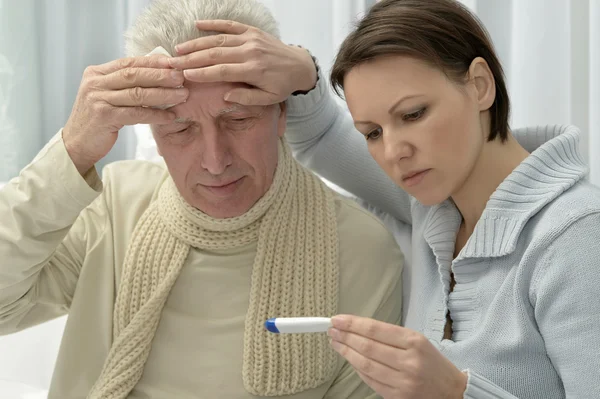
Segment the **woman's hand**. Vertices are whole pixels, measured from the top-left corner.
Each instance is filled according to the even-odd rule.
[[[216,20],[212,21],[197,21],[196,25],[199,30],[222,32],[221,34],[203,37],[180,44],[176,47],[179,56],[171,59],[171,67],[184,71],[185,78],[191,81],[202,82],[244,82],[252,87],[232,90],[225,95],[225,100],[246,105],[269,105],[284,101],[292,93],[299,90],[308,91],[316,86],[317,74],[315,65],[308,51],[299,47],[284,44],[278,39],[258,29],[234,21]]]
[[[332,319],[333,326],[329,331],[333,348],[349,362],[367,384],[385,399],[443,398],[462,399],[467,383],[467,375],[461,372],[430,343],[426,337],[419,333],[402,327],[370,319],[347,315],[339,315]]]

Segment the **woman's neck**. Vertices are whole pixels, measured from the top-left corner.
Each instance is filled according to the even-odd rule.
[[[463,218],[463,230],[467,237],[471,235],[484,210],[489,199],[498,187],[529,154],[516,140],[510,133],[507,141],[503,143],[498,139],[484,144],[482,152],[471,173],[462,186],[452,197]]]

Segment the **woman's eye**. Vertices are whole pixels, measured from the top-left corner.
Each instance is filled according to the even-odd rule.
[[[408,114],[403,115],[402,119],[405,121],[415,121],[421,118],[425,112],[427,108],[423,108],[419,110]]]
[[[367,140],[374,140],[380,137],[382,133],[382,129],[383,128],[379,127],[377,128],[365,135],[365,136]]]

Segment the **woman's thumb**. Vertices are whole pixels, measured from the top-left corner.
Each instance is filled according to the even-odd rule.
[[[279,99],[276,95],[269,93],[257,88],[237,88],[239,89],[234,89],[226,93],[224,97],[225,101],[236,103],[249,106],[256,105],[270,105],[278,103],[286,99]]]

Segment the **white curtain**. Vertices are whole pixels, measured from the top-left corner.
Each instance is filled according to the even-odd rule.
[[[85,67],[89,65],[104,63],[123,55],[123,32],[140,10],[150,0],[0,0],[0,183],[15,176],[24,167],[67,120]],[[135,138],[131,132],[123,132],[115,147],[101,165],[116,159],[131,158],[135,150]]]
[[[582,150],[590,166],[590,181],[600,185],[600,0],[463,0],[481,19],[490,33],[504,65],[513,106],[511,123],[512,127],[552,124],[573,124],[579,127],[583,133]]]

